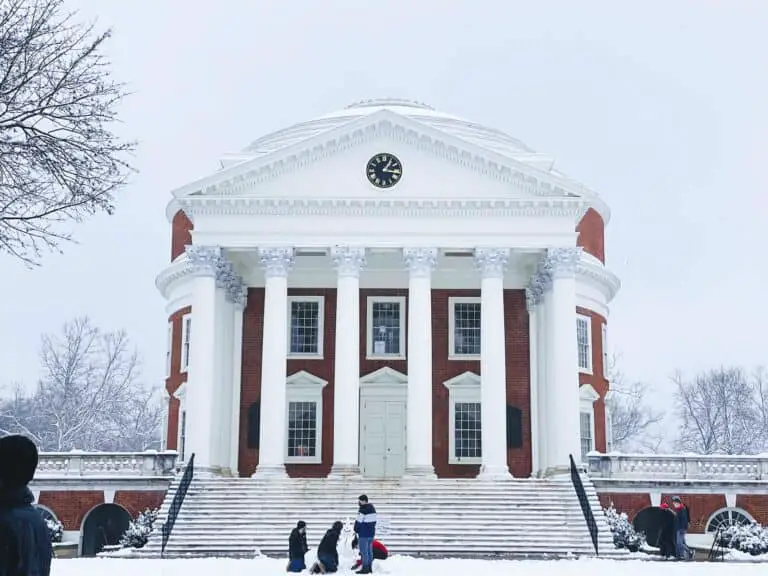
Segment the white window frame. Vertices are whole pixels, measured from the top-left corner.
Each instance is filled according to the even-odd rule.
[[[328,382],[306,371],[302,370],[286,378],[286,409],[284,456],[285,463],[321,464],[322,460],[323,414],[323,390]],[[289,410],[291,402],[316,402],[316,425],[315,456],[288,456],[288,440]]]
[[[598,392],[589,384],[582,384],[579,389],[580,413],[588,414],[590,418],[591,438],[591,450],[587,451],[587,453],[595,451],[596,442],[595,431],[595,417],[594,404],[600,397]],[[580,448],[582,438],[580,434]]]
[[[169,421],[170,397],[163,383],[162,396],[162,406],[163,412],[162,414],[160,447],[161,451],[167,451],[168,449],[167,439],[168,435]]]
[[[606,442],[606,453],[611,454],[614,448],[612,421],[611,406],[613,392],[609,390],[604,399],[605,420]]]
[[[735,507],[727,507],[718,509],[710,515],[705,525],[705,533],[711,533],[712,524],[714,519],[718,516],[726,512],[727,514],[729,524],[733,524],[733,518],[734,514],[740,514],[753,523],[756,523],[754,517],[748,512],[742,508],[733,506]]]
[[[191,352],[191,339],[188,346],[186,346],[189,335],[191,331],[192,315],[190,312],[182,316],[181,323],[182,328],[180,346],[180,373],[186,373],[189,365],[189,359]]]
[[[406,359],[406,332],[407,320],[406,297],[402,296],[369,296],[367,300],[366,357],[368,359],[402,360]],[[374,349],[373,326],[373,309],[375,303],[395,303],[399,304],[400,314],[400,331],[399,354],[375,354]]]
[[[324,296],[299,295],[297,296],[288,296],[287,315],[288,328],[287,333],[287,345],[288,357],[292,359],[323,359],[324,343],[324,318],[325,314],[324,303]],[[309,302],[318,303],[318,332],[317,349],[316,353],[291,353],[292,325],[292,303]]]
[[[448,339],[449,343],[448,360],[480,360],[481,354],[455,354],[455,304],[464,303],[481,304],[481,297],[448,297],[449,332]]]
[[[177,421],[177,435],[176,450],[178,454],[178,458],[177,465],[181,466],[185,465],[186,447],[185,445],[182,451],[182,431],[184,436],[185,444],[189,436],[186,428],[188,428],[186,418],[181,415],[186,413],[186,382],[183,382],[172,395],[179,400],[179,407]]]
[[[482,412],[481,393],[481,377],[477,374],[467,371],[442,383],[449,390],[449,464],[462,465],[477,465],[482,463],[482,457],[476,458],[456,458],[455,433],[456,429],[455,414],[456,403],[480,403]]]
[[[608,370],[609,370],[608,361],[609,358],[607,340],[607,324],[603,323],[601,325],[601,341],[602,349],[603,371],[603,378],[607,380],[609,375]]]
[[[577,358],[578,356],[578,323],[582,321],[586,322],[587,328],[587,366],[581,366],[579,363],[579,372],[582,373],[591,375],[593,373],[592,358],[593,349],[592,340],[592,326],[591,317],[586,315],[578,314],[576,315],[577,329],[576,335],[577,341]]]
[[[166,362],[166,378],[169,378],[171,375],[172,353],[173,339],[173,322],[169,321],[167,329],[167,339]]]

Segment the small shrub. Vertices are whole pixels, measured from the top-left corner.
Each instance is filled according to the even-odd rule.
[[[640,550],[644,539],[644,535],[636,532],[626,514],[617,512],[612,505],[604,510],[608,524],[613,536],[613,541],[616,548],[625,548],[632,552],[636,552]]]
[[[744,525],[739,525],[736,524],[725,527],[717,536],[719,545],[725,548],[735,550],[755,556],[768,553],[768,528],[762,526],[758,524]]]
[[[48,530],[51,543],[59,543],[62,541],[63,533],[63,526],[61,522],[55,519],[47,518],[45,520]]]
[[[139,514],[136,518],[132,520],[123,536],[121,537],[120,544],[123,548],[142,548],[147,542],[149,536],[153,530],[155,521],[157,520],[158,510],[151,510],[147,509]]]

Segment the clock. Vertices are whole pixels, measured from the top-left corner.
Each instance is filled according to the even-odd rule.
[[[375,186],[379,188],[389,188],[395,185],[402,177],[402,164],[397,157],[389,153],[379,153],[372,157],[368,162],[366,168],[367,179]]]

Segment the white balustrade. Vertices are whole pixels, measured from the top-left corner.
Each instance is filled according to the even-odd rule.
[[[64,453],[46,452],[40,453],[38,467],[35,475],[36,479],[66,478],[86,476],[90,477],[174,477],[177,455],[176,451],[157,452],[153,451],[139,452],[85,452],[73,451]]]
[[[713,480],[731,481],[768,481],[768,454],[754,455],[674,455],[600,454],[593,453],[588,456],[590,476],[595,479],[608,480]]]

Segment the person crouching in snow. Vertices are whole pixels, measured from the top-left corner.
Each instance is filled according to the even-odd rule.
[[[306,569],[305,559],[305,555],[308,550],[306,535],[306,523],[303,521],[299,521],[296,526],[291,532],[289,538],[289,562],[286,572],[299,573]]]
[[[337,520],[323,537],[317,549],[317,559],[310,571],[312,574],[325,573],[335,573],[338,568],[339,560],[337,547],[343,527],[343,523]]]
[[[386,560],[389,554],[387,549],[378,539],[374,539],[372,544],[373,556],[373,560]],[[352,550],[357,550],[359,544],[358,537],[355,536],[351,544]],[[358,568],[362,565],[362,557],[360,557],[352,568],[354,570]]]

